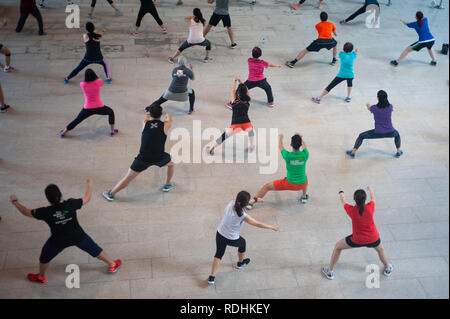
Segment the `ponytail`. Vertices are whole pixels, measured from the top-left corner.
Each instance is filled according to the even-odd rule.
[[[54,206],[60,206],[60,203],[62,198],[62,194],[59,189],[55,184],[51,184],[47,186],[45,190],[45,194],[48,201]]]
[[[423,23],[424,14],[420,11],[419,10],[416,14],[416,17],[419,27],[422,27]]]
[[[95,27],[93,23],[91,22],[87,22],[86,25],[86,29],[88,33],[89,38],[100,39],[101,37],[101,35],[94,32],[95,31]]]
[[[380,108],[384,108],[389,107],[390,103],[388,99],[388,95],[387,94],[384,90],[381,90],[377,92],[377,96],[378,100],[377,107]]]
[[[250,198],[250,194],[246,191],[243,191],[239,192],[236,198],[234,206],[234,209],[237,215],[240,217],[243,215],[243,208],[247,206],[249,202]]]
[[[194,16],[194,20],[196,23],[201,22],[204,26],[206,21],[203,17],[201,12],[199,8],[195,8],[193,11]]]
[[[361,217],[363,213],[365,208],[365,204],[367,196],[365,191],[361,189],[358,190],[354,192],[354,199],[356,203],[356,204],[359,208],[358,212]]]

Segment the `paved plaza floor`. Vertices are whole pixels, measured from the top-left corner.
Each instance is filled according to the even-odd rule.
[[[111,139],[106,117],[93,116],[74,129],[69,137],[60,139],[58,133],[80,112],[84,99],[79,83],[83,78],[82,72],[65,86],[61,81],[79,62],[85,53],[82,38],[90,1],[75,0],[81,7],[81,29],[68,29],[65,25],[65,0],[46,0],[48,8],[41,10],[47,35],[38,37],[36,20],[30,16],[21,34],[14,32],[19,13],[16,0],[0,0],[0,16],[8,17],[9,25],[0,31],[0,42],[12,50],[12,64],[18,72],[0,74],[0,81],[10,110],[0,116],[0,298],[449,298],[449,59],[439,51],[449,38],[449,2],[444,0],[444,10],[430,9],[426,0],[394,0],[390,8],[381,0],[381,26],[377,29],[366,28],[364,15],[344,26],[338,23],[361,6],[361,0],[326,0],[323,8],[337,27],[339,49],[349,40],[361,52],[356,60],[353,101],[345,103],[346,89],[343,83],[337,87],[318,106],[311,101],[337,74],[339,65],[330,66],[331,50],[308,54],[293,70],[283,65],[317,37],[315,27],[320,13],[315,0],[308,0],[300,10],[290,11],[288,0],[258,0],[256,6],[244,1],[231,0],[230,12],[238,48],[230,50],[227,32],[220,24],[206,36],[212,43],[213,62],[203,64],[204,48],[196,47],[186,50],[185,55],[193,65],[196,78],[190,85],[197,93],[196,112],[189,117],[185,103],[167,101],[163,108],[174,116],[173,128],[185,128],[192,135],[194,119],[201,121],[201,127],[224,129],[230,122],[232,112],[224,107],[230,96],[233,76],[248,76],[247,60],[253,47],[264,40],[263,59],[284,66],[267,70],[266,75],[275,95],[275,108],[267,108],[264,90],[253,89],[249,115],[256,128],[276,128],[285,135],[285,146],[296,131],[302,134],[310,152],[307,168],[310,199],[306,205],[299,204],[296,192],[269,193],[262,204],[249,213],[264,223],[280,225],[279,233],[244,225],[242,235],[247,241],[250,266],[239,272],[232,267],[237,260],[236,249],[228,247],[213,287],[206,283],[215,250],[215,234],[227,204],[241,189],[255,194],[264,183],[284,177],[287,171],[280,154],[277,158],[276,170],[270,174],[260,174],[261,163],[181,163],[176,166],[174,178],[175,188],[169,193],[160,192],[167,170],[153,167],[143,173],[110,204],[100,194],[123,177],[139,149],[144,107],[161,96],[169,86],[172,67],[166,60],[187,37],[188,31],[183,18],[199,7],[208,21],[214,7],[203,0],[185,0],[183,6],[175,6],[176,0],[158,0],[157,8],[170,33],[164,36],[151,16],[144,17],[139,39],[131,36],[140,0],[116,0],[124,15],[118,18],[104,0],[98,1],[93,20],[97,28],[106,30],[102,43],[103,52],[111,68],[113,83],[104,85],[101,92],[103,102],[114,109],[119,134]],[[122,258],[123,265],[116,275],[108,275],[104,264],[74,247],[67,249],[53,260],[47,275],[48,281],[44,286],[27,282],[26,273],[37,271],[39,253],[50,233],[47,224],[23,216],[9,202],[9,194],[16,194],[26,207],[35,208],[47,205],[43,189],[50,183],[58,184],[65,198],[83,196],[87,177],[94,180],[92,200],[78,212],[80,225],[112,258]],[[366,288],[367,264],[382,266],[374,249],[364,248],[344,251],[335,269],[336,279],[330,282],[321,273],[321,266],[328,263],[335,243],[352,232],[351,223],[339,201],[338,188],[343,187],[350,202],[354,190],[371,185],[376,195],[375,221],[394,270],[390,278],[380,275],[380,288]],[[381,89],[386,90],[394,107],[393,124],[401,134],[404,156],[396,159],[393,139],[365,141],[355,159],[346,158],[345,151],[351,148],[359,133],[373,128],[373,116],[365,108],[365,102],[376,103],[376,93]],[[426,50],[411,54],[396,68],[389,65],[418,35],[398,20],[413,21],[417,10],[424,11],[436,40],[437,67],[432,67]],[[79,289],[67,289],[65,268],[69,263],[80,266],[81,284]],[[178,142],[167,139],[167,151]],[[104,79],[101,66],[92,67]]]

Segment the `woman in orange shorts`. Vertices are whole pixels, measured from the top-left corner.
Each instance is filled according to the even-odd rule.
[[[206,146],[206,152],[212,156],[216,147],[221,144],[229,137],[233,135],[242,131],[248,132],[250,143],[249,149],[251,153],[255,149],[254,140],[254,132],[251,121],[248,116],[249,104],[250,100],[249,91],[247,87],[239,78],[235,77],[234,80],[232,92],[233,99],[232,108],[232,121],[230,127],[226,129],[224,133],[215,141],[213,146]],[[239,86],[236,85],[239,81]]]
[[[249,210],[252,209],[255,204],[259,202],[263,202],[263,198],[267,193],[269,191],[286,191],[284,190],[298,191],[302,190],[302,196],[300,199],[302,203],[306,203],[309,197],[307,193],[308,180],[305,171],[306,163],[309,157],[309,152],[302,138],[298,132],[291,139],[292,152],[287,151],[284,147],[283,142],[283,135],[279,134],[279,146],[283,159],[286,161],[287,175],[284,179],[277,180],[268,183],[264,185],[253,199],[249,201],[249,204],[245,207]]]

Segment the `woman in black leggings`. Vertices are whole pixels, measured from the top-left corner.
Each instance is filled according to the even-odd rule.
[[[395,157],[399,157],[404,153],[401,149],[401,139],[398,131],[394,129],[391,118],[393,110],[393,106],[389,102],[387,93],[381,89],[377,94],[378,102],[377,104],[371,106],[368,102],[366,105],[367,109],[374,115],[375,125],[375,129],[363,132],[358,137],[356,141],[353,149],[346,152],[347,155],[354,158],[356,152],[361,145],[364,139],[394,138],[395,145],[397,150]]]
[[[100,98],[100,88],[103,84],[102,80],[98,78],[94,71],[91,69],[87,69],[85,72],[85,81],[80,83],[82,89],[85,96],[85,104],[83,108],[76,118],[63,130],[60,131],[60,137],[62,138],[66,136],[66,134],[87,118],[93,115],[108,115],[108,119],[111,130],[110,135],[111,137],[118,133],[118,129],[114,129],[115,118],[114,111],[109,107],[103,104]]]
[[[345,24],[350,21],[354,19],[358,16],[365,13],[367,9],[368,6],[373,5],[377,6],[378,8],[379,9],[379,4],[377,0],[365,0],[364,3],[364,5],[354,13],[347,18],[347,19],[340,21],[340,24]],[[378,13],[379,11],[378,9]]]
[[[216,251],[212,267],[211,273],[208,279],[209,284],[215,284],[215,276],[227,246],[238,247],[238,261],[236,265],[236,269],[240,269],[248,265],[251,262],[249,258],[244,259],[246,248],[246,241],[240,234],[244,222],[256,227],[270,229],[275,231],[279,231],[279,226],[272,226],[259,222],[246,214],[244,209],[248,204],[251,197],[249,193],[245,191],[242,191],[237,194],[236,200],[229,202],[225,210],[225,214],[217,230],[216,237]]]
[[[117,8],[112,0],[107,0],[107,1],[110,5],[115,11],[116,16],[121,16],[123,15],[121,11]],[[89,20],[90,19],[93,19],[92,13],[93,14],[96,3],[96,0],[91,0],[91,6],[90,11],[88,15]]]
[[[35,0],[21,0],[20,5],[20,17],[16,28],[16,32],[21,32],[28,16],[30,14],[35,17],[38,23],[38,27],[39,29],[38,33],[39,35],[43,35],[47,34],[43,31],[43,22],[41,14],[39,10],[36,5]]]
[[[141,2],[140,10],[139,10],[136,22],[136,28],[134,32],[132,32],[132,35],[137,36],[139,35],[139,29],[141,25],[141,22],[143,18],[147,13],[151,14],[161,29],[163,34],[167,34],[168,32],[166,28],[164,26],[163,22],[159,16],[156,8],[154,4],[153,0],[140,0]]]
[[[87,22],[86,27],[87,33],[83,35],[83,39],[85,43],[86,48],[86,52],[84,57],[80,63],[69,75],[63,79],[63,83],[65,84],[87,66],[90,64],[99,64],[103,66],[107,78],[106,82],[111,84],[112,80],[110,72],[109,67],[106,61],[103,57],[100,46],[100,39],[104,33],[104,30],[100,31],[95,30],[95,25],[91,22]]]

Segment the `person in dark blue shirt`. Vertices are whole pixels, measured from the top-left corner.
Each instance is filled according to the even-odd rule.
[[[415,29],[419,36],[419,39],[405,49],[397,60],[392,60],[391,63],[392,65],[397,66],[399,62],[405,58],[411,51],[419,51],[426,47],[430,56],[432,60],[429,65],[436,66],[437,62],[432,48],[435,42],[435,39],[431,33],[428,26],[428,19],[424,17],[423,13],[419,10],[416,14],[416,22],[408,23],[401,19],[402,23],[410,28]]]

